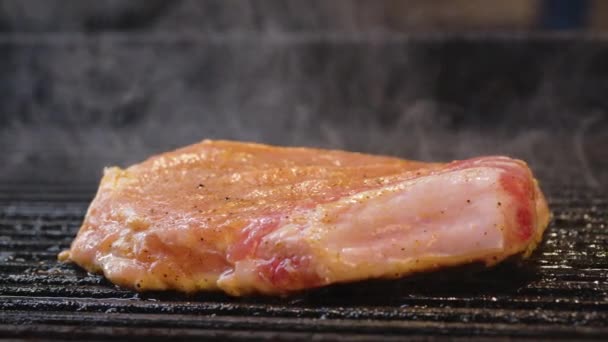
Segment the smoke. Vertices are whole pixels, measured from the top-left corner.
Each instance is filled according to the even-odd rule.
[[[400,35],[295,35],[291,38],[279,35],[224,35],[199,36],[135,35],[100,35],[89,37],[74,35],[44,35],[26,40],[0,42],[7,62],[0,70],[4,92],[0,99],[0,144],[3,148],[0,166],[0,179],[7,181],[96,183],[105,165],[126,166],[154,154],[205,139],[232,139],[284,145],[324,147],[385,154],[430,161],[444,161],[486,154],[505,154],[527,160],[544,181],[597,186],[606,184],[604,155],[596,145],[607,147],[605,101],[601,96],[580,102],[582,92],[594,92],[579,79],[597,80],[593,69],[580,69],[579,64],[590,60],[578,56],[594,47],[578,46],[554,56],[530,42],[506,39],[501,45],[486,41],[414,40]],[[540,71],[534,78],[509,69],[524,61]]]

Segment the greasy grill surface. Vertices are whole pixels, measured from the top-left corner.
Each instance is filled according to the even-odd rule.
[[[58,264],[55,254],[68,246],[78,229],[92,193],[89,188],[73,188],[67,193],[63,187],[1,185],[0,190],[0,336],[17,337],[86,339],[144,337],[207,337],[245,339],[368,339],[400,340],[404,336],[457,336],[608,339],[608,198],[598,191],[580,187],[546,186],[554,217],[543,243],[530,260],[523,263],[512,262],[490,270],[471,267],[441,272],[399,281],[380,281],[338,286],[311,291],[286,298],[256,298],[234,299],[215,293],[188,297],[173,293],[138,294],[115,287],[99,276],[89,275],[72,265]]]

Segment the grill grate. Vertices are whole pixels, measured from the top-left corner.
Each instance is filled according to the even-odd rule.
[[[205,337],[245,339],[370,339],[399,340],[406,334],[411,337],[446,336],[575,338],[604,339],[608,337],[608,198],[599,192],[584,188],[560,188],[548,197],[555,216],[543,243],[530,260],[520,264],[507,263],[490,270],[457,269],[396,281],[373,281],[350,285],[339,285],[307,292],[286,298],[232,298],[216,293],[188,296],[172,293],[155,293],[139,294],[115,287],[99,276],[88,274],[71,265],[56,262],[57,253],[68,246],[78,229],[92,193],[87,189],[67,192],[59,188],[39,188],[31,186],[18,195],[0,190],[0,336],[92,339],[126,337]]]

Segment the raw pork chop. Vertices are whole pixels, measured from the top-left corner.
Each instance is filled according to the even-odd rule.
[[[113,283],[138,290],[176,290],[186,292],[220,289],[232,295],[257,293],[280,294],[337,283],[367,279],[401,277],[412,273],[478,261],[493,265],[515,254],[529,254],[540,241],[549,219],[548,207],[531,172],[524,162],[504,157],[484,157],[444,164],[416,162],[387,157],[307,148],[288,148],[246,143],[209,140],[154,157],[126,169],[106,168],[98,192],[70,249],[60,254],[60,259],[73,261],[89,271],[102,273]]]

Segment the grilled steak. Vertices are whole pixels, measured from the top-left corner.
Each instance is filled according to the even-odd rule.
[[[126,169],[107,168],[80,230],[70,249],[60,254],[60,259],[72,261],[92,272],[101,272],[114,284],[139,290],[176,290],[186,292],[220,289],[232,295],[242,295],[254,293],[279,294],[336,283],[375,278],[401,277],[417,272],[480,261],[490,266],[516,254],[529,254],[541,239],[549,219],[548,206],[525,162],[498,156],[484,157],[448,163],[426,163],[356,153],[306,148],[291,148],[225,141],[204,141],[175,151],[158,155]]]

